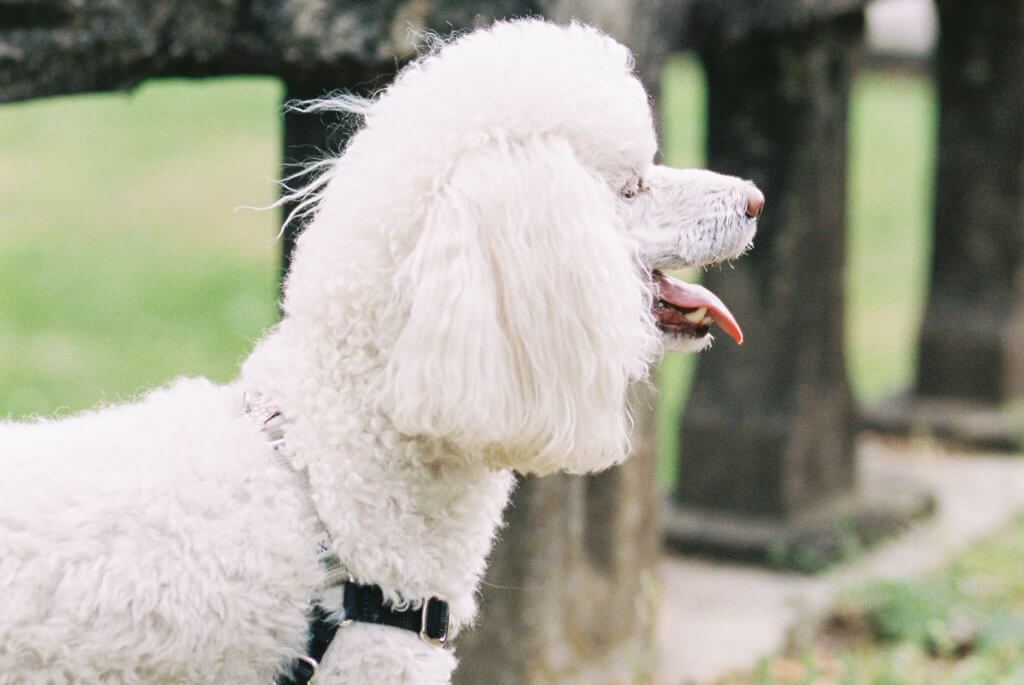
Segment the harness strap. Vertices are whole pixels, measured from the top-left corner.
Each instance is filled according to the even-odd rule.
[[[276,685],[306,685],[314,679],[317,674],[319,663],[322,659],[341,624],[331,619],[326,611],[318,604],[314,604],[310,613],[309,639],[305,656],[296,658],[289,667],[278,676]]]
[[[382,589],[376,585],[363,585],[350,581],[345,583],[343,604],[344,608],[345,620],[371,623],[405,629],[418,634],[423,640],[438,645],[446,644],[448,635],[449,615],[449,607],[446,601],[434,597],[426,598],[419,607],[402,610],[396,610],[385,601]]]
[[[344,621],[335,621],[321,605],[314,604],[310,613],[309,637],[305,656],[296,658],[287,669],[278,676],[276,685],[306,685],[315,679],[320,662],[339,628],[354,621],[387,626],[408,630],[417,634],[425,641],[440,646],[447,644],[449,621],[449,608],[448,603],[435,597],[427,598],[420,607],[403,610],[393,609],[384,598],[382,589],[376,585],[363,585],[347,580],[344,584]]]
[[[326,576],[319,589],[343,586],[343,621],[335,620],[315,599],[311,606],[309,632],[306,655],[297,658],[277,678],[277,685],[306,685],[315,678],[319,664],[339,628],[354,621],[389,626],[408,630],[417,634],[425,641],[441,646],[447,643],[449,622],[449,604],[435,596],[422,600],[417,608],[398,610],[385,601],[383,591],[378,585],[364,585],[354,582],[336,555],[329,531],[316,511],[307,471],[294,468],[288,457],[285,442],[283,414],[259,393],[245,392],[244,397],[244,413],[264,436],[281,464],[301,479],[300,486],[306,496],[307,507],[315,522],[314,553]]]
[[[310,485],[308,472],[304,469],[296,469],[288,458],[288,451],[285,441],[284,429],[285,419],[281,411],[272,405],[262,394],[255,392],[244,392],[243,411],[263,435],[281,465],[294,474],[305,497],[307,512],[313,517],[315,541],[313,548],[315,556],[325,573],[325,577],[321,587],[332,587],[344,582],[349,576],[334,552],[333,541],[326,526],[316,510]]]

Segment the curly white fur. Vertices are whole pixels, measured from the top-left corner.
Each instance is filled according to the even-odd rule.
[[[511,472],[596,471],[626,458],[628,427],[624,396],[630,382],[643,378],[660,342],[651,309],[650,268],[709,263],[738,255],[751,243],[755,221],[746,215],[750,183],[701,171],[679,172],[652,165],[656,145],[649,106],[625,48],[591,28],[524,21],[504,23],[459,38],[405,69],[391,87],[370,102],[343,97],[319,106],[360,112],[366,123],[314,187],[312,220],[299,239],[283,302],[286,317],[252,352],[237,383],[221,388],[202,380],[180,381],[135,403],[62,420],[0,425],[0,682],[264,682],[305,647],[306,610],[321,575],[310,549],[313,526],[293,477],[240,412],[242,390],[257,389],[283,410],[294,469],[307,469],[316,507],[354,579],[379,584],[394,603],[441,595],[450,601],[453,634],[473,620],[477,584],[512,483]],[[355,624],[341,628],[321,667],[320,682],[447,682],[456,663],[453,654],[400,629]]]

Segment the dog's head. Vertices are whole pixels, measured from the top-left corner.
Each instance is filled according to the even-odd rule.
[[[702,171],[680,171],[653,164],[655,136],[647,95],[632,72],[631,56],[624,47],[587,26],[560,27],[533,20],[502,24],[459,38],[411,66],[378,98],[361,106],[366,122],[332,172],[315,224],[334,214],[344,221],[369,213],[378,224],[374,237],[388,252],[360,250],[354,233],[348,245],[372,269],[383,264],[390,287],[384,320],[399,322],[380,346],[383,369],[377,384],[379,405],[401,432],[434,440],[458,454],[484,456],[493,464],[526,472],[593,471],[617,463],[626,456],[630,422],[625,407],[628,384],[643,377],[662,344],[694,349],[707,345],[712,319],[738,338],[739,330],[725,306],[706,289],[673,281],[661,269],[702,265],[736,257],[751,244],[760,194],[749,182]]]

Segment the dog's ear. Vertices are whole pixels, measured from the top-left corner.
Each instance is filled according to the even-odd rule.
[[[566,140],[540,136],[516,143],[493,142],[464,155],[438,190],[416,245],[398,272],[408,310],[408,319],[389,353],[385,406],[399,431],[443,440],[460,451],[486,456],[495,465],[536,473],[597,470],[618,462],[626,455],[629,424],[624,408],[628,382],[644,375],[656,346],[648,293],[631,245],[619,229],[613,190],[579,163]]]

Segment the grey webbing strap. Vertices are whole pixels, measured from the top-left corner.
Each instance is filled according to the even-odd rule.
[[[324,573],[324,579],[320,587],[321,591],[334,587],[343,587],[350,578],[335,553],[332,539],[326,526],[316,511],[307,470],[294,468],[287,452],[284,431],[285,420],[283,414],[259,393],[246,391],[243,397],[243,412],[263,435],[280,464],[295,477],[304,495],[307,511],[314,521],[314,554]],[[307,653],[296,658],[281,671],[275,680],[275,685],[306,685],[314,680],[318,672],[319,664],[340,625],[336,620],[331,619],[317,599],[312,603],[307,642]]]
[[[259,393],[246,391],[243,397],[243,412],[263,435],[279,462],[296,477],[305,496],[307,510],[315,522],[315,536],[314,553],[326,576],[319,590],[324,593],[330,588],[342,588],[342,607],[344,619],[339,620],[331,616],[321,603],[323,596],[312,602],[306,654],[296,658],[281,671],[275,681],[276,685],[306,685],[316,678],[319,664],[340,626],[356,621],[402,628],[418,634],[420,638],[434,645],[443,646],[447,643],[449,623],[449,604],[438,597],[429,597],[414,609],[396,610],[391,607],[379,586],[357,584],[349,575],[334,552],[333,541],[327,528],[316,511],[307,470],[295,468],[289,456],[284,434],[285,420],[283,414]]]
[[[349,580],[349,576],[334,551],[333,541],[328,530],[316,510],[311,490],[307,469],[296,469],[288,457],[284,433],[285,420],[283,414],[269,403],[260,393],[246,391],[243,398],[244,412],[264,436],[279,462],[290,472],[296,475],[299,485],[305,496],[307,511],[314,518],[314,553],[325,574],[325,579],[321,587],[331,587],[339,585]]]

